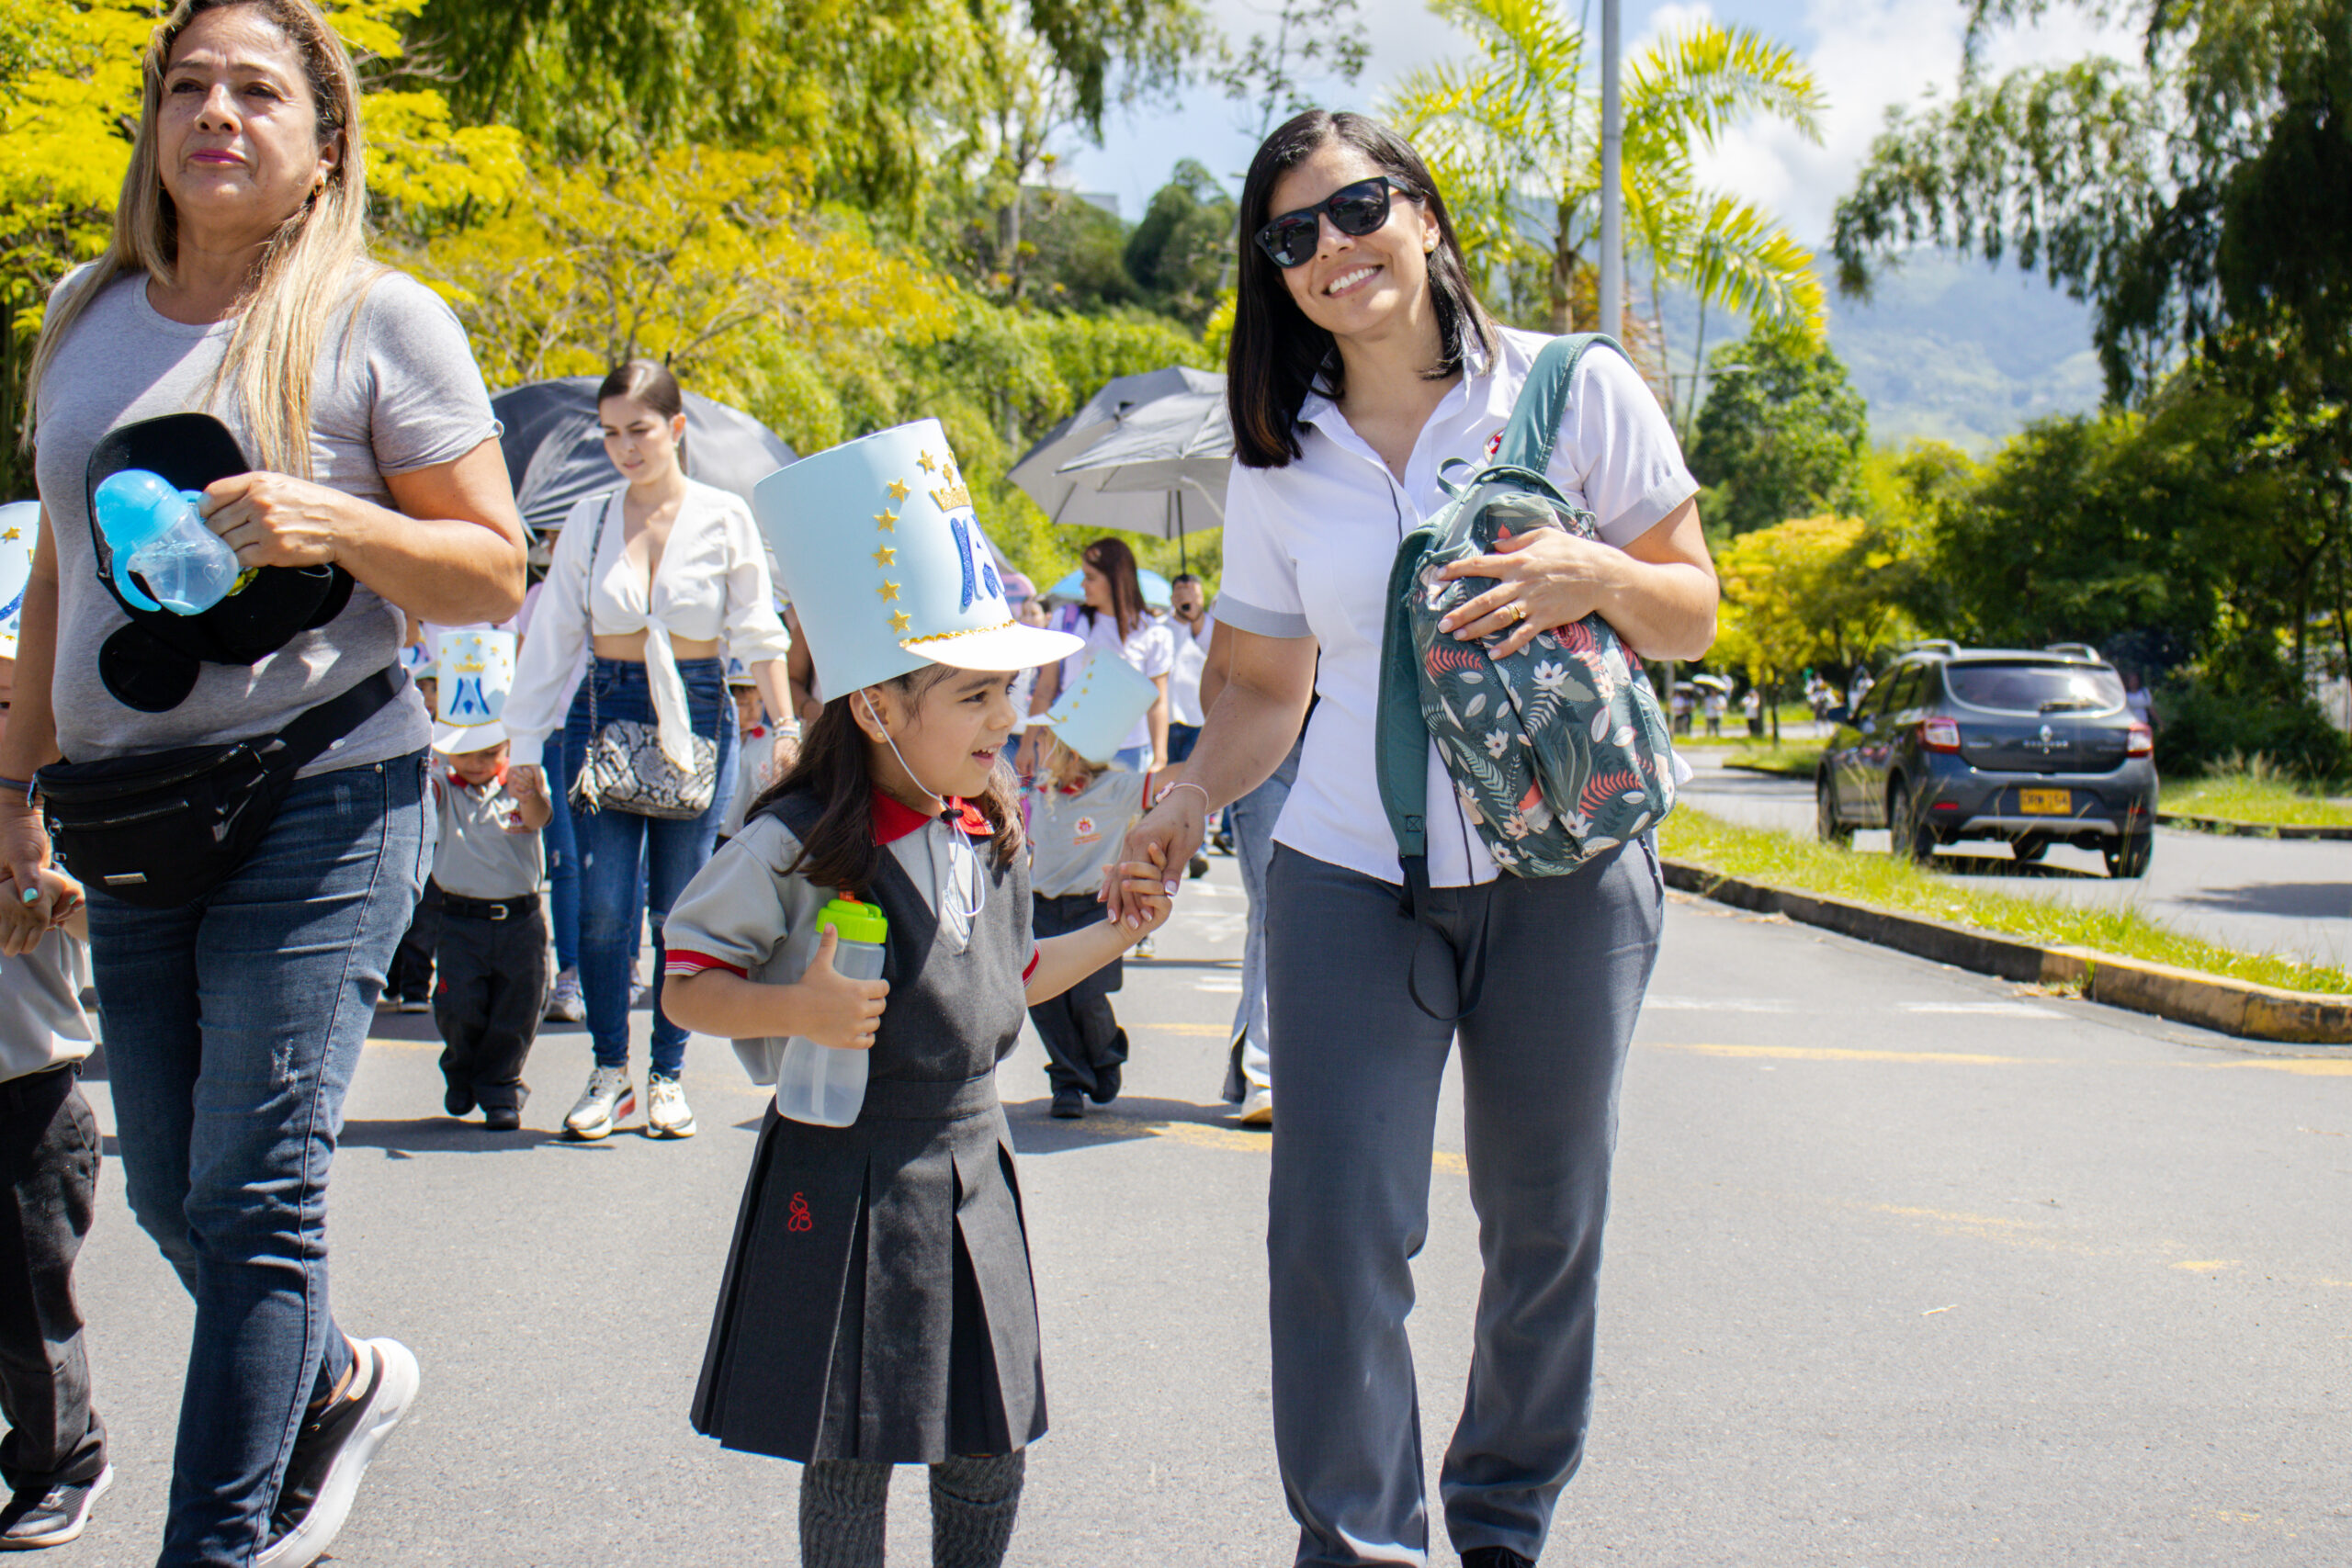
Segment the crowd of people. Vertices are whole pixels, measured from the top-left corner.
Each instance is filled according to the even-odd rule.
[[[571,508],[536,585],[486,390],[459,321],[431,290],[368,256],[365,130],[352,61],[312,0],[180,0],[149,43],[130,166],[106,252],[57,286],[33,360],[29,407],[41,510],[12,649],[0,784],[0,1144],[19,1177],[0,1193],[0,1549],[70,1542],[113,1477],[71,1286],[99,1152],[76,1072],[96,1032],[81,1011],[85,943],[130,1206],[196,1303],[158,1564],[302,1568],[329,1551],[425,1372],[396,1337],[351,1333],[333,1312],[323,1225],[343,1107],[378,1006],[429,1005],[444,1044],[445,1111],[517,1130],[542,1020],[584,1019],[594,1064],[560,1134],[695,1136],[682,1066],[689,1030],[726,1039],[754,1082],[779,1086],[754,1149],[699,1382],[678,1411],[724,1446],[797,1461],[803,1562],[878,1568],[890,1466],[928,1465],[936,1563],[1001,1562],[1047,1411],[1026,1222],[995,1071],[1028,1023],[1046,1043],[1054,1116],[1115,1100],[1129,1047],[1110,999],[1217,831],[1237,854],[1251,909],[1226,1094],[1245,1123],[1277,1122],[1268,1205],[1274,1442],[1304,1564],[1422,1563],[1430,1551],[1417,1386],[1406,1338],[1442,1071],[1457,1047],[1485,1277],[1467,1401],[1442,1464],[1442,1518],[1469,1568],[1532,1564],[1585,1447],[1618,1082],[1661,931],[1664,888],[1648,837],[1600,847],[1567,875],[1506,874],[1431,746],[1425,868],[1408,879],[1373,766],[1389,560],[1408,528],[1442,508],[1447,464],[1488,453],[1545,340],[1494,323],[1477,303],[1439,186],[1409,142],[1367,117],[1306,111],[1265,141],[1246,175],[1228,394],[1235,442],[1220,596],[1180,577],[1158,614],[1117,538],[1085,546],[1080,599],[1057,612],[990,550],[944,429],[925,419],[804,457],[741,495],[695,481],[678,383],[655,361],[615,367],[597,404],[615,482]],[[1596,530],[1532,529],[1440,574],[1478,581],[1444,631],[1506,654],[1596,614],[1650,657],[1695,660],[1713,638],[1715,582],[1673,431],[1629,361],[1581,360],[1544,477]],[[91,498],[104,477],[135,468],[187,494],[245,572],[232,598],[184,615],[129,593]],[[652,1031],[639,1099],[628,1026],[647,935]],[[785,1113],[820,1078],[847,1114]]]

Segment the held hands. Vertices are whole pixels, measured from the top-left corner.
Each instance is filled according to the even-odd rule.
[[[511,793],[521,798],[544,797],[546,791],[546,783],[543,772],[537,765],[510,763],[507,773],[507,787]]]
[[[206,488],[202,510],[209,525],[229,544],[243,567],[308,567],[335,563],[350,513],[350,499],[323,486],[280,474],[256,472],[220,479]]]
[[[83,908],[84,897],[81,884],[56,868],[45,867],[39,872],[35,884],[42,897],[40,905],[24,905],[14,876],[0,876],[0,908],[12,917],[0,924],[0,956],[19,956],[33,950],[49,931],[62,926]],[[44,906],[50,910],[45,921],[33,923],[38,910]]]
[[[56,907],[55,888],[49,881],[51,845],[40,811],[14,792],[0,792],[0,874],[6,874],[5,894],[0,894],[0,953],[28,952],[62,915]],[[28,903],[19,889],[33,889],[34,899]]]
[[[1164,921],[1169,911],[1163,907],[1155,916],[1145,908],[1141,887],[1150,887],[1152,874],[1158,877],[1158,894],[1172,899],[1180,885],[1166,868],[1184,865],[1204,839],[1205,795],[1198,787],[1172,788],[1126,834],[1121,862],[1107,867],[1100,899],[1106,904],[1111,919],[1129,925],[1137,936]],[[1148,925],[1135,926],[1129,917],[1148,919]]]
[[[1496,579],[1494,585],[1451,612],[1439,626],[1464,641],[1509,633],[1491,651],[1498,659],[1517,653],[1544,631],[1580,620],[1599,608],[1615,584],[1614,568],[1625,558],[1621,550],[1549,526],[1498,536],[1496,552],[1451,563],[1441,575],[1446,580]]]
[[[1106,881],[1115,882],[1130,906],[1126,914],[1113,913],[1112,919],[1119,922],[1129,947],[1165,923],[1172,911],[1171,884],[1165,874],[1164,866],[1156,859],[1116,863],[1106,869]]]
[[[837,929],[828,924],[822,931],[818,948],[797,986],[796,1032],[820,1044],[837,1048],[871,1049],[889,987],[887,980],[856,980],[841,975],[833,964],[838,947]]]

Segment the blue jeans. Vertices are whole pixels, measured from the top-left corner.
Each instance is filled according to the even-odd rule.
[[[650,911],[654,940],[651,1072],[674,1079],[683,1063],[686,1032],[662,1013],[663,925],[676,897],[713,854],[721,818],[734,788],[738,745],[732,705],[725,691],[720,660],[678,660],[693,728],[718,739],[718,771],[714,804],[698,818],[682,820],[655,819],[615,810],[574,813],[574,828],[580,852],[580,970],[594,1057],[597,1066],[627,1067],[628,1050],[629,980],[638,931]],[[598,721],[655,719],[644,664],[595,658],[583,679],[564,730],[565,772],[577,777],[589,741],[589,682],[594,682]]]
[[[575,970],[579,964],[580,896],[577,839],[569,793],[570,770],[566,765],[567,748],[560,736],[557,744],[544,749],[546,780],[551,805],[551,819],[542,830],[549,888],[550,921],[558,970]]]
[[[137,908],[89,889],[92,949],[129,1203],[197,1303],[181,1409],[161,1566],[247,1564],[260,1549],[304,1406],[347,1371],[351,1355],[329,1309],[326,1189],[344,1105],[393,952],[411,919],[431,864],[437,824],[425,802],[426,757],[424,752],[297,781],[253,857],[202,900],[169,910]]]

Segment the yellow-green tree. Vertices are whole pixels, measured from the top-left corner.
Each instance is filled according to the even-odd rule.
[[[1862,519],[1826,515],[1791,520],[1737,536],[1715,558],[1723,598],[1713,657],[1745,669],[1751,681],[1777,695],[1789,690],[1790,678],[1810,665],[1845,663],[1905,634],[1908,622],[1874,578],[1896,563]],[[1776,701],[1772,740],[1779,740]]]
[[[51,290],[71,267],[96,255],[105,245],[140,109],[141,54],[162,9],[151,0],[0,0],[0,427],[14,432],[21,423],[23,375]],[[521,139],[499,127],[454,129],[440,94],[428,90],[370,91],[365,117],[373,151],[370,185],[383,210],[397,220],[421,221],[469,201],[498,200],[520,184]],[[326,8],[372,85],[401,51],[401,26],[423,0],[345,0]],[[0,463],[0,495],[29,494],[31,480],[26,456],[12,445]]]

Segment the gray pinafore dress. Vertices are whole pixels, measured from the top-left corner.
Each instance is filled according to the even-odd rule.
[[[953,952],[922,893],[889,852],[869,896],[889,921],[884,976],[890,985],[860,1118],[846,1129],[803,1125],[767,1111],[743,1197],[692,1412],[695,1428],[725,1447],[798,1461],[853,1459],[904,1463],[1017,1451],[1047,1430],[1035,1295],[1012,1149],[993,1079],[998,1062],[1014,1047],[1024,1014],[1023,973],[1032,948],[1030,891],[1024,865],[997,866],[988,846],[978,845],[989,888],[965,952]],[[796,793],[766,807],[804,840],[820,813],[812,795]]]

